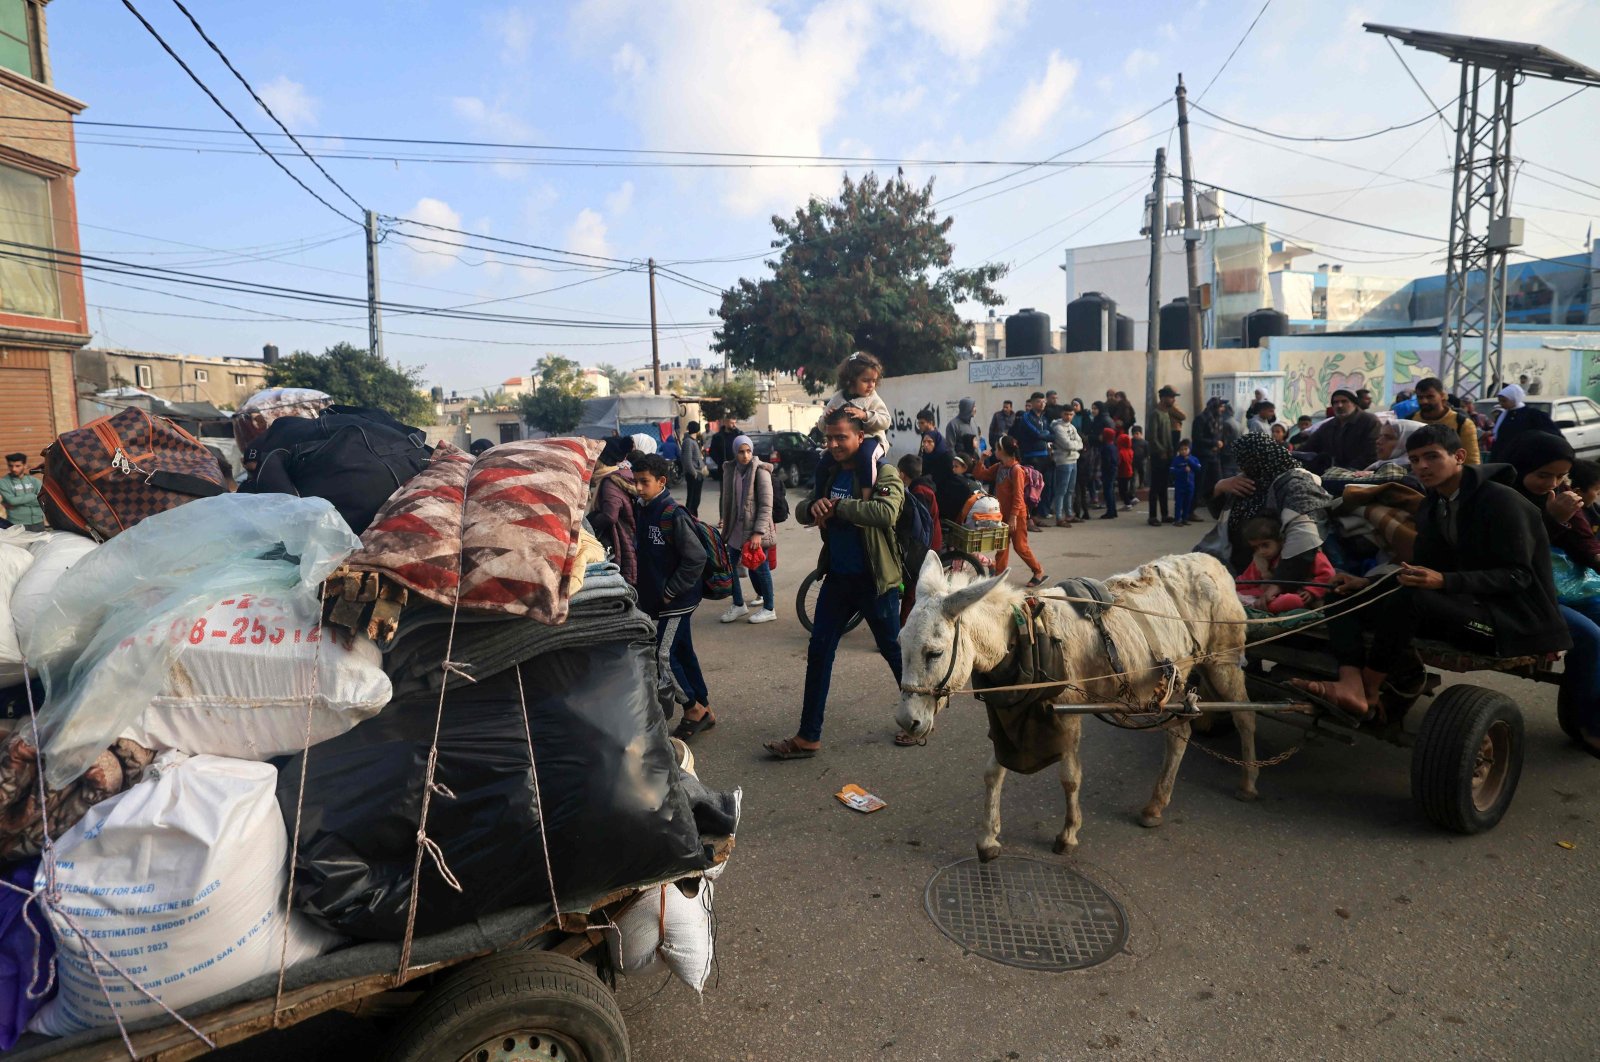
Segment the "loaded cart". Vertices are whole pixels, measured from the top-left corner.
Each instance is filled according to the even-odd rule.
[[[1439,672],[1509,674],[1539,682],[1561,684],[1562,676],[1549,657],[1495,658],[1468,653],[1448,644],[1417,640],[1413,665],[1406,673],[1393,674],[1384,693],[1384,719],[1359,720],[1288,682],[1293,678],[1331,680],[1338,676],[1325,631],[1319,626],[1248,647],[1246,677],[1252,699],[1264,701],[1292,700],[1310,703],[1311,713],[1265,712],[1261,715],[1353,746],[1361,737],[1376,738],[1411,750],[1411,788],[1413,804],[1422,817],[1445,829],[1470,835],[1497,825],[1511,804],[1521,774],[1524,752],[1524,719],[1517,702],[1503,693],[1470,683],[1451,684],[1431,700],[1414,730],[1405,725],[1417,702],[1436,693],[1443,681]],[[1209,716],[1196,729],[1214,731],[1229,725],[1223,717]],[[1563,728],[1573,726],[1563,713]]]
[[[608,946],[617,932],[614,919],[631,904],[648,902],[658,884],[688,892],[704,887],[701,874],[616,890],[580,911],[564,911],[558,920],[548,905],[511,908],[455,929],[414,940],[406,979],[398,979],[399,944],[367,943],[305,961],[286,972],[281,998],[275,973],[181,1010],[183,1017],[220,1048],[334,1010],[393,1019],[385,1045],[375,1045],[371,1058],[395,1062],[490,1059],[538,1059],[622,1062],[631,1057],[626,1025],[612,990],[615,971]],[[109,1062],[130,1057],[114,1026],[63,1038],[28,1037],[4,1057],[18,1062]],[[210,1048],[182,1025],[165,1018],[130,1024],[129,1037],[137,1058],[175,1062],[204,1055]],[[719,867],[733,849],[733,837],[712,841],[713,859]]]

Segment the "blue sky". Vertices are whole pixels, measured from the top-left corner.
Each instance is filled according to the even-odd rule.
[[[392,136],[568,146],[957,160],[1041,160],[1168,100],[1179,69],[1195,95],[1212,79],[1261,6],[1257,1],[1078,3],[1019,0],[628,0],[487,4],[402,0],[262,5],[186,0],[194,15],[292,130],[327,137]],[[763,251],[772,235],[768,217],[838,188],[837,165],[719,169],[637,166],[643,156],[426,148],[321,139],[306,143],[360,203],[380,213],[616,259],[655,257],[716,288],[760,271],[760,262],[702,262]],[[216,276],[365,297],[360,234],[258,155],[190,150],[196,146],[249,148],[241,137],[80,126],[78,204],[84,252]],[[1202,101],[1221,115],[1272,131],[1345,136],[1414,120],[1433,110],[1382,39],[1360,30],[1363,20],[1536,41],[1600,67],[1600,22],[1581,0],[1329,3],[1275,0]],[[1001,285],[1010,309],[1035,305],[1060,320],[1067,298],[1057,266],[1064,246],[1136,237],[1154,148],[1175,143],[1171,104],[1064,158],[1130,164],[1029,171],[975,191],[1013,167],[906,165],[909,179],[933,177],[950,213],[958,265],[999,259],[1015,266]],[[1355,143],[1255,144],[1197,114],[1196,173],[1238,190],[1442,239],[1448,228],[1448,135],[1433,121]],[[637,326],[649,319],[645,277],[636,271],[602,275],[391,236],[381,248],[385,300],[440,307],[497,299],[482,309],[508,315]],[[114,278],[231,305],[232,309],[109,284],[87,283],[97,345],[253,357],[268,340],[288,351],[366,340],[361,311]],[[90,104],[83,119],[223,129],[229,122],[115,0],[78,0],[48,7],[55,87]],[[633,367],[649,361],[646,332],[389,316],[385,352],[448,388],[473,391],[524,371],[545,352]],[[1545,255],[1579,250],[1600,197],[1600,90],[1591,90],[1518,128],[1518,212],[1529,218],[1528,250]],[[1350,268],[1405,275],[1443,271],[1435,244],[1232,200],[1230,208],[1299,237]],[[252,130],[271,126],[169,0],[135,0],[139,9]],[[663,361],[705,355],[716,299],[672,280],[660,283]],[[1457,70],[1443,59],[1401,49],[1437,104],[1455,98]],[[366,151],[490,156],[498,162],[367,161],[337,156]],[[340,193],[283,144],[286,164],[338,208],[352,209]],[[1518,112],[1529,114],[1570,90],[1533,81],[1520,90]],[[549,166],[551,158],[604,159],[612,165]]]

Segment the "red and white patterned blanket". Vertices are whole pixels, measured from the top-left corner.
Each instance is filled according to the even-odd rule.
[[[554,438],[500,444],[477,458],[445,442],[438,445],[428,466],[391,497],[362,536],[362,547],[346,561],[349,568],[382,572],[437,604],[451,607],[459,587],[460,607],[506,613],[553,625],[565,622],[569,598],[581,576],[574,580],[581,528],[591,475],[602,443],[582,438]]]

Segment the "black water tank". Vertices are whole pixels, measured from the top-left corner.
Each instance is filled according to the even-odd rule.
[[[269,343],[264,345],[262,359],[265,364],[276,364],[279,359],[279,348],[274,344]]]
[[[1115,342],[1112,349],[1125,351],[1134,349],[1134,320],[1129,316],[1118,312],[1115,316]]]
[[[1048,314],[1031,308],[1023,308],[1005,319],[1006,357],[1035,357],[1053,352],[1051,337],[1051,322]]]
[[[1099,351],[1109,349],[1115,338],[1116,305],[1114,300],[1099,292],[1087,292],[1067,305],[1066,346],[1067,352]]]
[[[1271,336],[1283,336],[1289,334],[1289,319],[1287,314],[1269,307],[1263,307],[1245,315],[1242,322],[1242,335],[1244,347],[1257,347],[1261,345],[1264,338]]]
[[[1188,298],[1180,296],[1160,308],[1158,335],[1160,350],[1172,350],[1189,349]]]

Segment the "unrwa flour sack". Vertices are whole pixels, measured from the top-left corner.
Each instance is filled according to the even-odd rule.
[[[361,635],[352,640],[317,624],[317,602],[302,606],[271,596],[240,595],[221,600],[203,611],[174,613],[149,626],[140,637],[114,651],[103,666],[115,668],[122,654],[145,654],[153,644],[175,644],[179,649],[162,691],[122,735],[147,747],[259,760],[300,750],[305,746],[309,703],[311,744],[339,735],[386,706],[393,692],[377,646]]]
[[[168,753],[157,760],[155,776],[90,809],[56,844],[56,878],[61,895],[59,907],[48,912],[56,942],[60,992],[29,1023],[30,1032],[60,1036],[113,1024],[113,1007],[125,1022],[161,1014],[160,1007],[105,965],[109,960],[170,1008],[182,1008],[278,970],[284,939],[288,841],[275,796],[278,772],[269,765],[215,757]],[[292,913],[289,923],[286,960],[290,965],[322,953],[338,939]],[[64,915],[84,931],[106,959],[96,958],[105,992],[90,965],[92,953]],[[41,868],[34,887],[43,888],[45,871]]]

